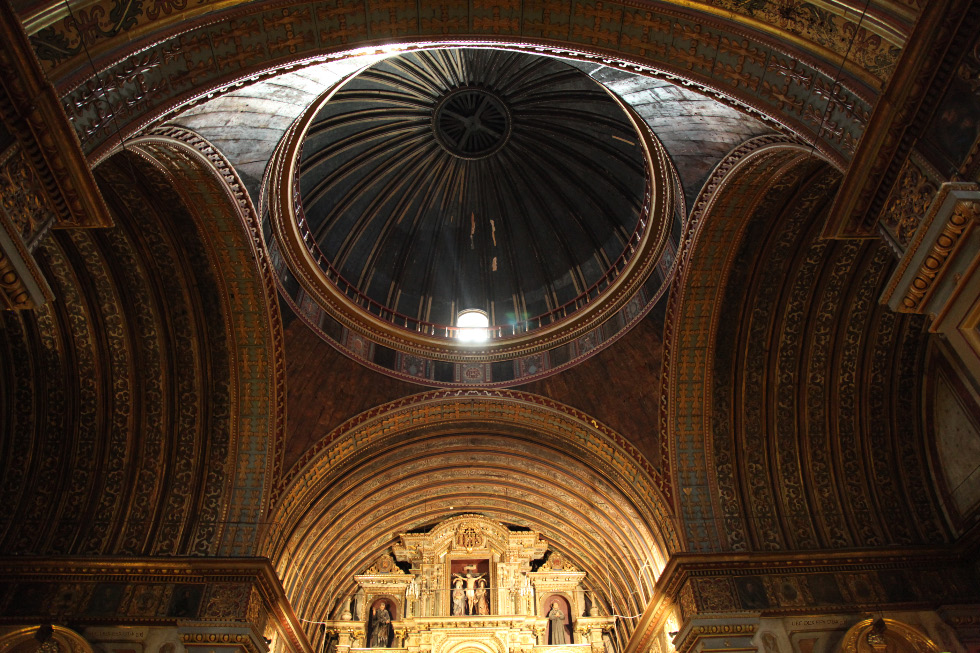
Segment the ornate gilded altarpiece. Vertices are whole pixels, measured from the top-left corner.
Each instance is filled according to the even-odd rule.
[[[417,653],[529,653],[539,648],[554,653],[565,651],[603,651],[603,632],[614,628],[614,616],[600,616],[596,604],[588,600],[583,585],[586,575],[565,560],[558,552],[551,552],[536,531],[512,531],[500,523],[474,513],[449,518],[428,532],[402,533],[390,553],[384,553],[361,574],[354,576],[357,587],[340,619],[321,623],[331,636],[333,653],[347,653],[370,645],[371,609],[384,599],[392,616],[393,639],[389,647]],[[458,614],[452,604],[452,588],[457,577],[462,588],[466,574],[472,574],[475,588],[477,578],[485,579],[489,596],[487,613]],[[548,646],[548,611],[555,600],[570,607],[571,642],[562,646]]]

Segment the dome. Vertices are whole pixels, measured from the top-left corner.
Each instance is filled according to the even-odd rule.
[[[559,309],[571,314],[577,300],[608,274],[628,249],[643,209],[646,180],[645,157],[637,131],[623,107],[600,85],[579,70],[557,59],[497,50],[459,49],[416,52],[386,59],[361,72],[337,89],[318,110],[303,141],[299,172],[300,199],[313,249],[347,282],[379,309],[419,322],[453,326],[461,309],[480,309],[489,316],[490,325],[523,332]]]
[[[350,330],[369,340],[359,351],[373,352],[372,343],[432,360],[499,362],[557,346],[598,327],[633,297],[659,261],[673,217],[673,184],[662,146],[627,105],[581,70],[555,58],[501,50],[462,48],[414,51],[384,59],[343,80],[321,96],[294,124],[275,153],[272,176],[286,181],[270,187],[270,205],[284,259],[296,283],[284,283],[302,315],[331,340],[351,349],[340,330]],[[470,337],[459,316],[479,314],[487,319],[483,337]],[[394,354],[384,357],[386,368],[394,364]]]

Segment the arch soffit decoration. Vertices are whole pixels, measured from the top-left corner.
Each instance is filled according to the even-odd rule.
[[[302,524],[284,535],[277,550],[269,556],[280,561],[286,594],[297,598],[293,608],[310,619],[324,618],[340,597],[355,590],[351,578],[394,544],[394,535],[436,522],[455,512],[478,513],[487,518],[532,528],[576,566],[586,572],[607,602],[628,612],[642,610],[642,601],[650,599],[655,572],[662,563],[652,534],[623,498],[599,481],[573,483],[596,472],[583,465],[571,467],[571,458],[537,470],[526,462],[541,456],[528,456],[527,440],[517,444],[501,435],[460,435],[470,423],[444,429],[441,437],[429,438],[425,444],[399,448],[371,457],[373,470],[359,464],[356,472],[336,482],[303,516]]]
[[[557,56],[586,59],[688,85],[799,135],[843,169],[868,121],[878,91],[894,67],[893,63],[872,74],[874,53],[895,61],[907,27],[896,27],[913,16],[895,21],[868,19],[867,25],[886,35],[867,33],[840,73],[841,55],[792,33],[778,30],[772,35],[765,19],[699,6],[697,10],[664,2],[654,9],[615,4],[606,11],[578,9],[550,14],[531,4],[514,8],[508,15],[495,17],[467,4],[450,9],[460,15],[430,18],[431,8],[409,3],[396,8],[376,7],[368,2],[330,9],[287,5],[271,9],[264,3],[234,4],[218,17],[199,15],[201,9],[161,11],[134,4],[117,31],[103,33],[96,29],[85,32],[98,40],[82,48],[75,20],[52,21],[57,11],[26,18],[33,43],[48,77],[58,86],[85,150],[96,161],[113,148],[115,142],[193,102],[290,69],[370,51],[387,52],[411,49],[467,45],[521,49]],[[100,75],[94,76],[85,52],[92,54]],[[842,34],[859,29],[850,22]],[[885,46],[888,52],[862,52]],[[889,12],[872,12],[879,19]]]
[[[661,406],[661,418],[668,436],[664,438],[668,459],[680,478],[692,479],[676,495],[684,494],[685,500],[674,503],[683,536],[691,551],[712,550],[717,547],[728,548],[727,525],[720,520],[741,519],[720,504],[710,431],[710,377],[712,350],[727,278],[748,220],[768,191],[777,186],[793,183],[807,165],[820,165],[825,161],[783,136],[763,136],[748,141],[726,157],[712,174],[694,205],[678,258],[679,267],[674,280],[667,311],[664,348],[663,387],[668,389]]]
[[[541,397],[509,391],[429,392],[385,405],[354,418],[321,440],[292,470],[277,490],[277,502],[269,519],[280,526],[266,538],[262,551],[281,566],[287,592],[307,599],[296,609],[311,619],[333,609],[332,603],[349,590],[349,577],[393,544],[394,534],[432,523],[448,512],[479,512],[492,520],[528,523],[583,569],[601,578],[600,570],[615,575],[617,601],[625,605],[638,580],[635,560],[652,560],[654,577],[669,553],[681,548],[665,499],[650,478],[650,469],[638,452],[621,437],[583,414]],[[562,485],[588,475],[603,478],[610,488],[601,492],[611,514],[594,511],[609,524],[583,525],[594,535],[569,535],[549,522],[564,514],[569,526],[580,527],[572,519],[588,521],[574,502],[586,503],[590,489]],[[537,448],[531,455],[563,456],[572,469],[562,473],[562,461],[546,461],[547,481],[523,474],[513,461],[527,460],[529,445]],[[440,499],[438,487],[429,497],[416,483],[468,485],[473,501],[454,493]],[[601,552],[614,546],[631,552],[633,561],[604,559]],[[440,479],[448,468],[467,473],[466,481]],[[501,485],[513,486],[510,495],[499,493]],[[587,551],[578,539],[594,544],[595,551]],[[468,439],[460,428],[482,434]],[[397,468],[409,481],[393,479]],[[364,459],[380,468],[365,471]],[[486,478],[480,477],[479,467],[491,470]],[[506,435],[486,444],[492,434]],[[532,498],[517,498],[527,490]],[[406,504],[398,515],[399,502]],[[627,501],[618,509],[616,501]]]
[[[272,269],[261,241],[261,228],[245,189],[230,163],[213,147],[194,133],[177,128],[165,128],[129,143],[127,148],[163,172],[183,198],[205,240],[212,265],[217,272],[227,331],[233,353],[231,378],[236,382],[230,392],[236,409],[232,411],[233,434],[229,456],[225,501],[228,527],[218,534],[218,555],[253,555],[259,539],[259,524],[244,522],[231,516],[238,514],[265,514],[274,480],[280,477],[285,436],[285,376],[284,343]],[[247,478],[259,479],[248,484]]]
[[[382,444],[395,442],[424,425],[430,427],[467,419],[482,420],[489,424],[514,425],[550,436],[554,441],[582,451],[582,463],[603,465],[600,471],[613,471],[625,484],[621,489],[633,494],[634,489],[643,509],[653,517],[659,527],[665,552],[680,551],[683,545],[674,529],[670,504],[670,478],[661,470],[656,470],[626,438],[582,412],[541,396],[511,390],[430,391],[387,403],[351,418],[322,438],[301,457],[272,491],[273,510],[284,516],[297,514],[328,483],[327,479],[344,473],[356,463],[358,454]]]

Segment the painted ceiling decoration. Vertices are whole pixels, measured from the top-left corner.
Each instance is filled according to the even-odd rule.
[[[578,58],[690,85],[801,137],[841,168],[851,158],[882,82],[890,76],[916,11],[895,4],[807,3],[781,10],[777,3],[651,3],[651,8],[614,3],[603,9],[570,1],[553,10],[534,0],[515,3],[495,12],[470,2],[436,9],[407,1],[385,6],[356,0],[334,7],[299,4],[272,8],[261,2],[224,5],[220,11],[199,15],[206,7],[172,7],[166,13],[134,2],[113,11],[110,0],[100,0],[85,9],[85,28],[56,11],[27,19],[36,52],[64,100],[85,151],[98,160],[123,139],[153,121],[173,115],[183,105],[300,67],[368,53],[379,54],[447,46],[501,47]],[[119,55],[135,36],[144,47],[138,55]]]

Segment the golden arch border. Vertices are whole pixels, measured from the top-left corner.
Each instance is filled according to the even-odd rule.
[[[33,625],[14,630],[5,634],[0,634],[0,651],[11,653],[26,653],[38,650],[38,645],[42,643],[36,637],[37,632],[46,625]],[[51,625],[52,631],[50,638],[57,643],[63,653],[94,653],[93,647],[78,633],[66,627],[58,625]]]
[[[940,653],[941,649],[927,636],[917,628],[901,621],[889,618],[882,619],[886,627],[885,634],[893,633],[906,642],[911,650],[917,653]],[[872,653],[877,650],[866,641],[874,626],[875,619],[869,618],[854,624],[844,635],[837,650],[840,653]]]

